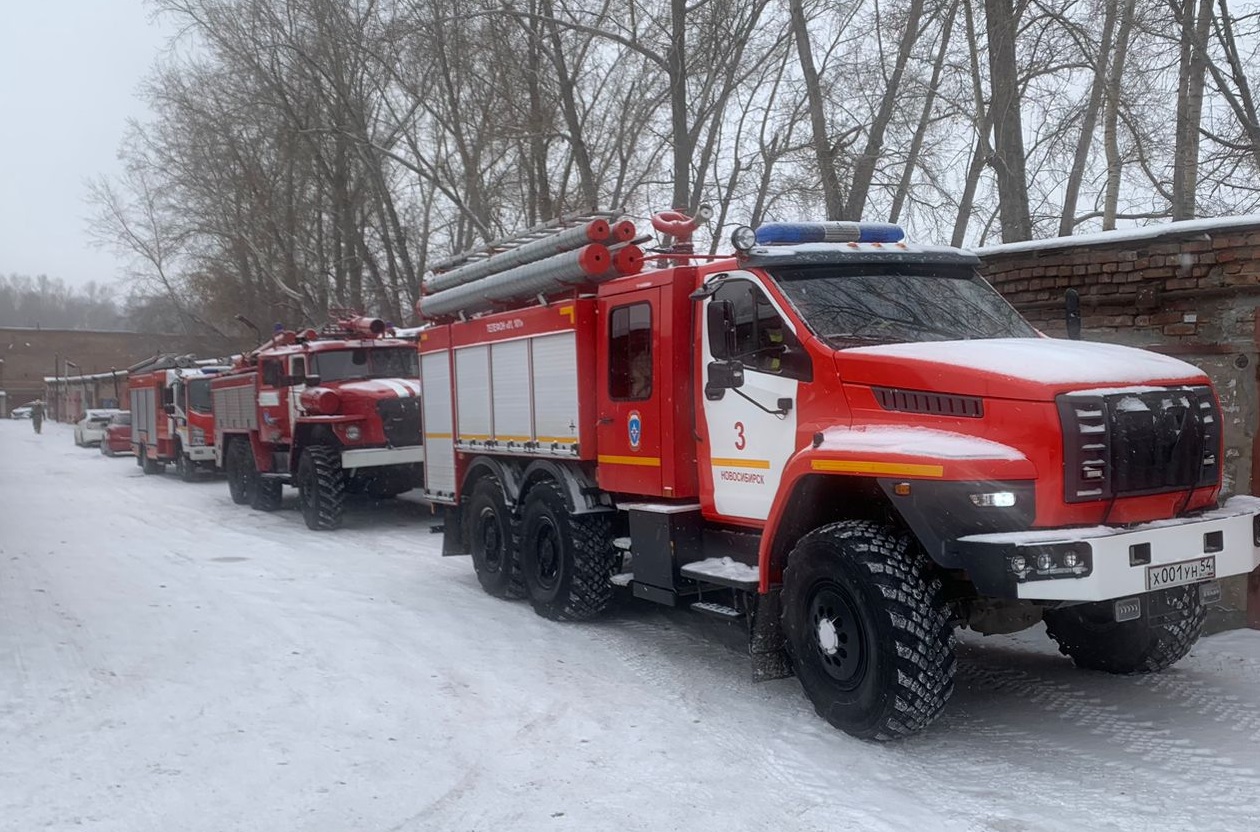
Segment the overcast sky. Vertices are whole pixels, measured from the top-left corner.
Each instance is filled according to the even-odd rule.
[[[92,248],[86,230],[85,180],[118,170],[116,151],[129,117],[145,117],[146,109],[136,96],[136,89],[166,43],[164,29],[151,23],[144,0],[0,0],[0,273],[47,274],[75,285],[116,280],[121,263],[108,251]]]

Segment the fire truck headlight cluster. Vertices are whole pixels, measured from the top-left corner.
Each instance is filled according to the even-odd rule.
[[[362,433],[361,428],[357,425],[348,425],[345,430],[345,435],[348,441],[357,441],[361,439]]]
[[[758,227],[755,232],[755,244],[760,245],[786,245],[810,243],[895,243],[904,239],[904,231],[900,226],[889,223],[828,221],[801,223],[769,223]],[[736,235],[743,230],[737,229]]]
[[[995,507],[1004,508],[1013,507],[1016,502],[1016,495],[1012,492],[992,492],[988,493],[971,494],[970,499],[973,504],[978,507]]]

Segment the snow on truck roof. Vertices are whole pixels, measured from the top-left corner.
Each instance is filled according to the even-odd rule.
[[[982,258],[1011,254],[1066,248],[1117,245],[1131,242],[1151,240],[1166,236],[1175,236],[1199,233],[1209,235],[1213,232],[1233,230],[1260,226],[1260,214],[1210,218],[1170,222],[1115,230],[986,246],[974,249],[975,254]]]

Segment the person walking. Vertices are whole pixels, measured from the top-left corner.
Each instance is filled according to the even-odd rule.
[[[42,401],[37,400],[32,404],[31,417],[34,430],[36,434],[42,433],[42,425],[44,417],[44,406]]]

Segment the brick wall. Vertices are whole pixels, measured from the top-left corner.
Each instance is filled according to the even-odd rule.
[[[1257,382],[1260,360],[1257,308],[1260,304],[1260,217],[1227,219],[1216,225],[1206,221],[1174,223],[1153,229],[981,248],[983,275],[1035,325],[1049,336],[1065,336],[1064,292],[1073,287],[1081,296],[1082,338],[1142,347],[1181,358],[1203,369],[1213,381],[1221,400],[1225,422],[1225,487],[1231,493],[1260,493],[1260,445],[1255,441],[1260,417]],[[1242,625],[1248,588],[1243,580],[1227,582],[1225,603],[1212,618],[1214,629]],[[1253,577],[1253,623],[1260,627],[1260,575]]]
[[[45,394],[44,377],[55,375],[55,365],[68,359],[80,368],[71,372],[86,374],[108,372],[113,368],[121,370],[159,352],[185,354],[212,357],[239,349],[246,344],[231,344],[217,338],[184,335],[16,328],[0,327],[0,357],[5,361],[0,376],[0,388],[7,393],[9,408],[16,407]],[[67,368],[61,363],[59,369],[64,374]]]

